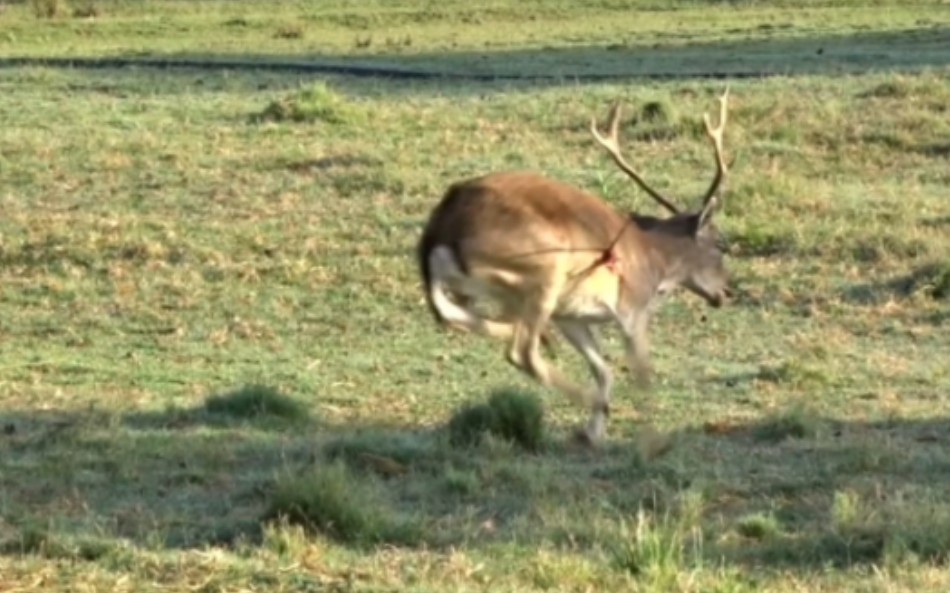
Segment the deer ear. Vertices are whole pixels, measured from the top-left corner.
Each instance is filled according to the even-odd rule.
[[[711,219],[716,210],[717,210],[720,203],[719,197],[714,195],[708,200],[706,202],[698,216],[698,221],[696,227],[697,232],[703,228]]]

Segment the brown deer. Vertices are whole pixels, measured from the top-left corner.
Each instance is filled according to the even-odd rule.
[[[629,367],[644,388],[649,382],[650,368],[647,330],[652,312],[672,289],[681,286],[705,299],[710,306],[720,308],[729,292],[720,239],[712,219],[721,202],[720,188],[729,171],[723,155],[723,133],[727,118],[728,86],[720,97],[719,124],[714,128],[707,113],[703,119],[714,151],[716,171],[697,212],[680,212],[667,197],[650,187],[622,155],[618,138],[621,111],[619,101],[611,108],[608,136],[603,136],[592,118],[591,133],[622,171],[672,214],[667,218],[620,213],[603,200],[573,186],[529,172],[498,172],[452,184],[431,214],[418,245],[417,254],[427,302],[437,321],[450,327],[509,340],[506,360],[545,386],[556,388],[591,410],[590,422],[577,435],[593,445],[605,437],[612,377],[590,326],[613,320],[621,327]],[[596,389],[579,388],[543,358],[540,347],[552,323],[587,361],[596,382]],[[475,302],[486,298],[500,305],[499,314],[492,316],[477,312]]]

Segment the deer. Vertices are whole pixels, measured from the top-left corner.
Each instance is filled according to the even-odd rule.
[[[730,171],[723,154],[723,135],[727,122],[729,86],[719,95],[718,125],[704,112],[705,133],[713,149],[715,172],[696,210],[680,210],[671,199],[649,185],[639,171],[624,158],[619,139],[622,105],[618,99],[610,109],[606,134],[599,129],[596,117],[591,117],[590,132],[620,170],[670,214],[666,218],[620,211],[595,194],[536,172],[514,170],[489,173],[450,184],[423,227],[416,252],[426,303],[439,326],[507,341],[506,361],[541,385],[561,392],[590,412],[586,425],[576,428],[573,436],[589,446],[605,441],[614,378],[593,330],[595,326],[614,322],[620,329],[627,365],[639,389],[649,389],[652,371],[647,327],[660,304],[674,289],[683,288],[701,298],[712,308],[720,308],[731,295],[724,246],[713,218],[723,204],[722,187]],[[595,383],[587,388],[575,384],[543,356],[541,346],[548,344],[553,326],[586,361]],[[480,302],[494,302],[497,314],[479,312]]]

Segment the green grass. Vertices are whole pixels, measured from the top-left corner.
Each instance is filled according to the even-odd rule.
[[[348,99],[330,88],[324,83],[318,83],[271,102],[262,112],[253,116],[251,121],[260,122],[322,122],[332,125],[366,125],[368,118],[350,104]]]
[[[701,195],[713,168],[700,114],[714,108],[723,83],[702,80],[514,83],[423,82],[284,74],[268,71],[0,68],[0,591],[326,590],[945,591],[950,586],[948,393],[950,222],[947,205],[950,79],[944,42],[948,12],[937,2],[581,3],[549,0],[534,16],[512,3],[324,3],[102,2],[95,17],[73,17],[76,1],[54,18],[36,18],[29,3],[10,5],[0,16],[0,55],[259,55],[453,69],[477,63],[480,71],[612,73],[786,67],[790,76],[732,81],[727,151],[738,156],[721,219],[738,296],[715,313],[685,294],[662,307],[653,326],[656,378],[651,393],[639,392],[621,371],[617,332],[606,330],[603,341],[618,371],[607,442],[598,452],[573,447],[569,435],[588,413],[521,377],[504,359],[504,344],[439,330],[426,312],[412,255],[424,219],[450,181],[503,168],[534,168],[601,194],[618,207],[658,212],[594,144],[586,127],[618,97],[625,102],[627,154],[651,180],[684,203]],[[450,439],[453,416],[468,403],[490,402],[494,392],[507,393],[509,436],[522,434],[529,449],[496,435],[470,447]],[[564,345],[553,360],[573,376],[589,380],[585,364]],[[289,107],[282,117],[260,118],[274,104]]]
[[[209,414],[248,419],[252,419],[267,416],[294,421],[306,420],[308,416],[308,409],[305,404],[281,393],[269,387],[261,385],[251,385],[223,394],[210,397],[205,401],[205,409]]]
[[[399,544],[411,543],[419,537],[416,533],[415,525],[404,520],[396,522],[379,503],[378,496],[350,472],[344,464],[335,464],[309,469],[302,476],[296,473],[281,478],[270,495],[269,506],[262,517],[264,521],[283,521],[293,524],[298,524],[311,531],[328,535],[342,542],[360,544],[377,544],[383,542]]]
[[[759,540],[777,537],[781,531],[781,526],[778,520],[771,514],[756,513],[747,516],[740,519],[736,526],[737,532],[744,537]]]
[[[467,446],[479,444],[485,437],[492,436],[512,442],[529,451],[536,451],[542,446],[544,437],[543,414],[542,404],[536,395],[505,390],[495,392],[485,404],[467,403],[454,413],[448,423],[449,442],[457,446]]]
[[[558,76],[669,73],[688,74],[770,72],[779,74],[849,72],[947,66],[945,41],[950,18],[941,0],[869,0],[865,3],[818,0],[748,2],[641,0],[578,2],[571,0],[535,0],[520,3],[509,0],[446,0],[435,5],[412,1],[347,3],[339,1],[312,3],[245,1],[236,4],[225,0],[169,1],[93,0],[92,4],[66,5],[55,18],[36,18],[27,4],[12,4],[0,17],[0,56],[73,56],[231,58],[387,66],[439,72]],[[64,6],[65,0],[41,0]],[[650,51],[650,60],[641,59],[643,51]]]

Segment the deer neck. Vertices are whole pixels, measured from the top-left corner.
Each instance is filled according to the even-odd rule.
[[[647,274],[652,297],[664,297],[688,276],[688,258],[692,246],[689,239],[657,231],[645,231],[645,247],[647,266],[651,273]]]
[[[642,232],[635,232],[618,243],[614,250],[614,255],[620,265],[614,270],[622,277],[619,289],[619,304],[622,310],[641,310],[648,306],[656,297],[663,282],[667,265],[667,257],[664,250],[655,248]]]

